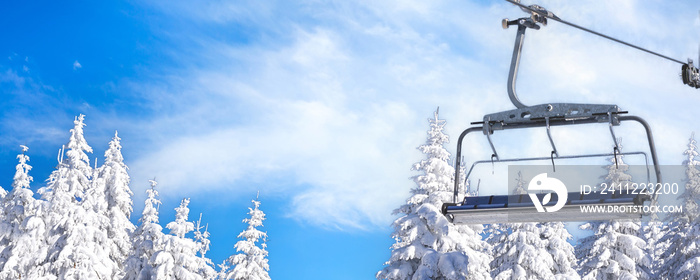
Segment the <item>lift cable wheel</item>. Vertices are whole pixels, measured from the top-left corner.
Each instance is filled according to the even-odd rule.
[[[637,116],[630,116],[616,105],[610,104],[593,104],[553,103],[528,106],[521,102],[516,93],[515,86],[519,64],[523,46],[525,31],[529,29],[540,30],[540,25],[546,25],[549,18],[599,35],[603,35],[566,22],[542,7],[537,5],[524,6],[517,2],[507,0],[525,10],[531,16],[514,20],[503,19],[502,26],[506,29],[514,25],[518,27],[508,79],[507,89],[509,97],[516,109],[484,115],[482,122],[472,122],[473,127],[466,129],[459,137],[457,146],[453,203],[443,203],[442,212],[454,223],[497,223],[506,222],[507,218],[520,222],[559,221],[581,221],[619,219],[641,219],[641,213],[612,213],[604,216],[599,213],[583,213],[577,210],[579,205],[587,204],[620,206],[633,205],[640,205],[649,200],[656,201],[656,194],[652,197],[645,194],[624,195],[620,194],[588,194],[570,193],[562,211],[543,213],[534,210],[537,206],[542,207],[539,203],[534,204],[531,196],[524,195],[486,196],[467,196],[463,201],[459,201],[460,166],[462,166],[462,144],[467,134],[480,131],[487,137],[492,153],[490,160],[475,161],[463,180],[468,180],[475,165],[485,163],[551,160],[554,168],[555,159],[569,159],[612,156],[617,164],[617,156],[629,154],[641,154],[648,158],[646,152],[621,153],[613,128],[624,122],[631,121],[639,123],[644,127],[657,183],[661,183],[661,173],[651,129],[645,120]],[[560,155],[551,134],[552,127],[595,123],[608,124],[613,141],[613,151],[609,154]],[[501,159],[491,139],[491,135],[497,131],[524,128],[545,128],[552,150],[550,156],[540,157]],[[691,75],[688,81],[700,86],[700,78]],[[684,69],[698,72],[690,63],[684,65]],[[549,205],[557,203],[558,199],[549,197]],[[604,37],[622,42],[609,36]],[[650,177],[647,163],[647,177]]]

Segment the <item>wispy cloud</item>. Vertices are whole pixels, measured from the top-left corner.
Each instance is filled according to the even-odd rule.
[[[0,145],[13,148],[17,145],[22,144],[32,147],[36,152],[45,153],[49,150],[51,155],[55,149],[65,142],[66,131],[62,131],[57,127],[65,127],[71,123],[62,124],[62,120],[70,121],[72,117],[65,113],[63,106],[70,107],[69,102],[58,102],[60,93],[51,87],[35,80],[28,71],[17,71],[10,69],[0,73],[0,86],[3,90],[5,104],[1,114],[0,128],[3,132],[0,138]]]
[[[391,210],[402,203],[412,186],[410,165],[423,157],[415,148],[426,140],[427,119],[438,105],[453,141],[447,147],[453,151],[458,133],[485,114],[512,108],[504,90],[515,30],[501,30],[500,18],[523,16],[519,9],[505,2],[481,3],[458,1],[349,1],[327,2],[249,1],[232,5],[221,0],[193,6],[188,1],[174,1],[165,6],[155,1],[149,8],[163,15],[164,22],[154,22],[155,36],[167,42],[158,52],[174,60],[169,69],[157,64],[145,75],[106,84],[105,91],[120,93],[131,110],[120,113],[110,105],[91,104],[42,83],[40,79],[22,68],[22,55],[13,54],[8,57],[17,70],[2,70],[0,80],[7,105],[3,107],[0,144],[4,147],[27,143],[35,153],[51,154],[66,141],[73,114],[88,114],[86,134],[96,150],[105,145],[114,129],[119,129],[137,197],[154,175],[161,183],[163,196],[185,196],[208,191],[246,196],[259,187],[265,194],[289,197],[289,216],[311,224],[342,230],[384,228],[391,220]],[[677,163],[690,131],[700,131],[695,112],[700,101],[697,92],[682,85],[677,76],[679,66],[554,23],[538,31],[528,30],[517,90],[526,105],[550,102],[611,103],[647,119],[653,127],[662,163]],[[591,4],[545,1],[540,4],[571,21],[681,59],[697,54],[697,3],[644,3],[633,1],[603,1]],[[557,127],[552,132],[561,152],[608,151],[611,146],[607,128],[575,129]],[[503,155],[548,155],[545,131],[522,132],[509,135],[499,133],[492,138]],[[623,136],[626,150],[647,150],[640,125],[615,127],[619,136]],[[490,151],[484,138],[473,134],[464,149],[468,161],[489,158]],[[482,189],[493,189],[494,185],[482,184]],[[73,70],[83,66],[75,59]]]
[[[167,15],[185,19],[189,28],[203,26],[201,30],[188,30],[186,43],[176,36],[172,56],[182,60],[177,69],[167,69],[157,80],[133,81],[133,89],[142,94],[154,116],[141,126],[148,148],[136,155],[131,164],[134,183],[157,176],[162,185],[177,193],[229,189],[232,193],[249,191],[262,186],[268,192],[290,197],[290,215],[306,222],[327,227],[368,229],[389,224],[392,217],[388,214],[406,198],[412,186],[410,165],[423,157],[414,148],[424,142],[427,119],[438,105],[448,122],[448,133],[453,136],[450,151],[459,132],[488,113],[512,108],[504,91],[515,30],[501,30],[500,18],[523,16],[520,10],[506,3],[482,4],[448,1],[444,2],[370,1],[289,4],[279,3],[230,5],[218,2],[193,7],[185,2],[155,7]],[[685,139],[697,122],[691,112],[700,101],[697,93],[682,86],[676,76],[678,66],[553,23],[539,31],[528,31],[518,88],[525,104],[552,102],[613,103],[651,120],[660,143],[676,143],[672,139]],[[691,23],[681,20],[680,9],[629,1],[601,2],[607,5],[546,2],[541,4],[572,21],[678,57],[693,53],[697,41],[683,34],[696,34]],[[512,140],[497,139],[504,146],[534,147],[539,137]],[[466,148],[473,161],[487,151],[485,142],[476,140]],[[208,30],[245,30],[244,38],[230,38]],[[572,143],[580,139],[564,132],[556,131],[555,136]],[[634,139],[643,137],[635,127],[620,130]],[[625,141],[631,149],[646,149],[644,141]],[[663,154],[676,153],[673,147],[660,144]],[[595,150],[595,143],[586,141],[580,150]],[[175,33],[158,26],[165,35]],[[663,92],[673,98],[661,98]]]

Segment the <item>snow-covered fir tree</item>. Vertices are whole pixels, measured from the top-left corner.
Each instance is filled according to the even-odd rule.
[[[663,274],[660,270],[663,266],[664,262],[662,255],[666,251],[670,244],[664,239],[664,234],[668,229],[668,225],[658,220],[658,216],[654,215],[649,221],[642,223],[642,237],[646,243],[646,254],[652,262],[651,266],[648,267],[650,275],[658,277]]]
[[[227,272],[229,271],[230,266],[228,265],[226,260],[225,260],[221,262],[223,263],[216,265],[219,267],[219,271],[217,273],[216,279],[226,279]]]
[[[402,215],[393,223],[394,231],[392,237],[397,241],[393,245],[390,259],[385,263],[386,267],[377,273],[377,279],[490,279],[489,268],[490,256],[484,252],[489,245],[479,236],[483,229],[483,225],[454,225],[440,212],[443,203],[452,201],[454,169],[448,162],[450,156],[444,147],[449,137],[443,133],[445,121],[439,119],[437,110],[433,118],[429,119],[430,127],[426,143],[418,148],[427,158],[415,164],[412,169],[424,173],[413,178],[416,185],[411,191],[411,197],[407,199],[406,203],[393,212]]]
[[[649,268],[649,275],[657,277],[665,273],[659,270],[663,267],[664,261],[662,255],[667,249],[670,244],[664,238],[664,234],[668,229],[668,225],[660,221],[657,212],[652,212],[648,221],[642,221],[641,228],[641,238],[645,240],[646,244],[646,254],[652,262],[651,266]],[[652,197],[650,204],[651,207],[658,207],[659,205],[658,201]]]
[[[694,138],[694,133],[689,140],[688,149],[684,153],[688,158],[682,163],[686,168],[686,180],[685,189],[678,199],[683,199],[683,211],[678,214],[682,213],[683,219],[690,223],[697,220],[700,215],[700,209],[698,206],[700,202],[700,156],[697,149],[697,143]]]
[[[156,279],[169,279],[188,280],[205,279],[199,273],[201,269],[198,258],[196,254],[199,249],[195,241],[185,236],[194,230],[194,224],[188,221],[189,207],[188,209],[189,199],[183,199],[180,205],[176,209],[176,220],[165,225],[170,230],[170,234],[164,236],[163,248],[152,256],[152,262]]]
[[[499,244],[500,240],[504,240],[509,231],[510,224],[504,223],[502,224],[489,224],[485,226],[486,237],[486,241],[493,247]],[[511,192],[512,195],[519,195],[528,194],[524,187],[525,182],[522,176],[522,172],[518,170],[515,180],[515,186]],[[491,265],[494,265],[496,262],[491,261]]]
[[[573,238],[561,222],[552,222],[550,223],[513,223],[494,225],[490,226],[488,242],[493,246],[494,259],[491,263],[492,275],[495,279],[580,279],[575,269],[576,263],[573,246],[567,241]],[[524,187],[525,183],[521,172],[518,172],[512,194],[517,195],[528,194]]]
[[[130,236],[135,227],[129,219],[132,209],[131,190],[129,186],[129,179],[128,168],[124,163],[124,159],[121,152],[120,137],[115,133],[105,154],[105,160],[103,165],[94,171],[93,182],[93,188],[88,193],[95,201],[91,203],[100,221],[100,228],[108,237],[104,245],[108,249],[109,257],[116,265],[110,278],[114,279],[123,278],[124,264],[131,248]]]
[[[668,279],[700,279],[700,224],[698,204],[700,200],[700,157],[697,150],[697,143],[692,134],[687,149],[683,154],[687,157],[683,163],[686,168],[685,188],[679,197],[682,202],[683,212],[670,213],[668,217],[669,221],[668,226],[665,230],[665,234],[661,240],[662,244],[667,246],[661,256],[663,262],[658,272],[660,277]]]
[[[550,222],[542,224],[541,236],[546,242],[546,248],[548,252],[552,257],[553,261],[552,271],[556,279],[581,279],[576,269],[577,267],[577,262],[575,254],[575,248],[568,241],[573,239],[573,237],[568,231],[563,222]]]
[[[104,198],[106,202],[106,230],[109,237],[108,242],[109,253],[110,257],[118,266],[117,272],[124,271],[124,263],[132,247],[130,237],[135,228],[129,219],[132,212],[132,199],[133,193],[129,187],[130,179],[127,171],[128,167],[124,164],[121,149],[122,147],[117,132],[109,143],[109,147],[104,155],[105,159],[104,164],[99,168],[98,177],[104,185]],[[120,275],[114,274],[112,279],[121,278]]]
[[[11,253],[13,245],[13,239],[22,234],[20,227],[26,217],[26,212],[31,211],[32,201],[24,201],[27,199],[22,195],[26,195],[25,190],[29,190],[30,184],[33,178],[27,174],[32,167],[28,164],[29,157],[25,154],[29,147],[21,145],[22,153],[17,156],[19,162],[16,167],[16,171],[13,180],[11,192],[2,199],[2,208],[0,212],[0,240],[0,267],[4,266]],[[25,210],[25,204],[28,205]]]
[[[154,277],[153,267],[150,260],[154,254],[162,248],[163,238],[162,228],[159,223],[158,214],[158,210],[161,202],[158,198],[158,191],[155,189],[158,183],[154,180],[149,180],[150,188],[146,190],[147,196],[138,227],[135,229],[131,238],[132,249],[130,254],[125,263],[125,275],[124,279],[150,279]]]
[[[259,230],[258,227],[262,226],[265,219],[265,215],[263,211],[259,209],[261,201],[253,200],[254,208],[249,208],[249,213],[250,217],[242,220],[249,225],[245,230],[238,235],[239,240],[234,246],[238,253],[229,257],[227,261],[233,268],[227,273],[225,279],[246,280],[267,280],[271,279],[268,273],[269,269],[266,246],[267,233]]]
[[[593,235],[581,239],[576,249],[576,254],[582,279],[594,279],[598,280],[609,279],[652,279],[651,271],[652,261],[646,253],[647,244],[640,236],[641,221],[606,221],[602,222],[591,222],[583,224],[580,228],[594,231]],[[611,164],[605,167],[609,171],[604,178],[604,182],[609,187],[613,187],[618,190],[623,186],[631,182],[632,177],[626,173],[630,167],[623,162],[623,155],[617,154],[609,159]]]
[[[547,242],[540,237],[541,230],[536,223],[511,223],[506,227],[502,227],[498,234],[488,239],[494,245],[493,249],[494,259],[491,264],[491,273],[494,279],[553,279],[554,275],[552,271],[554,264],[552,257],[547,250]]]
[[[70,139],[66,147],[65,157],[59,164],[58,169],[51,173],[47,186],[40,190],[42,197],[48,204],[44,218],[49,230],[47,239],[49,248],[47,258],[42,265],[45,272],[61,279],[92,279],[101,278],[106,279],[110,277],[115,265],[109,258],[102,243],[106,240],[106,236],[98,227],[100,222],[96,213],[83,202],[94,199],[87,195],[92,184],[91,179],[93,172],[86,153],[92,152],[92,148],[86,142],[83,135],[84,114],[75,119]]]
[[[13,188],[4,201],[4,211],[6,220],[9,227],[2,241],[7,246],[2,252],[3,265],[0,274],[0,279],[28,279],[29,271],[37,266],[42,259],[34,256],[45,256],[47,247],[45,245],[45,226],[42,218],[36,216],[37,203],[30,188],[30,184],[33,178],[28,174],[32,167],[28,164],[29,158],[26,154],[28,147],[22,146],[22,154],[17,156],[19,162],[17,166],[12,186]]]
[[[486,230],[486,240],[492,247],[492,255],[493,259],[490,264],[490,271],[495,274],[497,264],[504,262],[507,257],[502,254],[497,253],[500,252],[505,252],[502,247],[504,246],[503,242],[507,239],[511,231],[511,224],[503,223],[498,224],[492,224],[486,225],[485,232]],[[522,177],[521,171],[519,171],[515,179],[515,186],[511,192],[512,195],[518,195],[527,194],[527,191],[523,187],[525,183]]]
[[[640,224],[634,222],[614,221],[599,223],[589,223],[582,226],[582,229],[592,229],[594,232],[593,236],[582,239],[576,249],[580,265],[580,272],[583,279],[650,279],[653,277],[650,273],[651,260],[646,254],[645,248],[646,244],[638,235],[639,228],[633,226]]]
[[[120,139],[116,133],[105,153],[105,163],[99,167],[91,168],[87,154],[93,152],[83,136],[84,114],[75,118],[69,141],[59,152],[58,165],[48,179],[45,187],[40,188],[41,199],[35,199],[30,187],[31,180],[29,158],[26,154],[28,147],[22,146],[10,194],[0,188],[0,279],[210,279],[232,277],[236,279],[250,279],[250,272],[257,273],[252,279],[269,279],[264,233],[255,239],[253,230],[244,231],[240,236],[247,239],[237,243],[236,248],[241,253],[229,259],[235,267],[231,271],[225,261],[219,274],[213,269],[212,262],[206,256],[210,246],[208,229],[202,226],[201,215],[196,227],[187,220],[189,199],[183,200],[177,212],[175,221],[168,224],[170,235],[164,235],[158,221],[158,193],[155,189],[157,183],[152,180],[138,229],[129,220],[132,210],[132,193],[128,185],[130,180],[121,152]],[[246,219],[249,225],[260,226],[265,217],[259,209],[259,202],[255,202],[255,210],[251,209],[251,219]],[[185,236],[194,230],[194,240]]]
[[[459,172],[458,190],[458,194],[457,201],[461,201],[464,200],[465,196],[476,196],[477,194],[478,190],[471,190],[471,185],[469,181],[466,177],[467,176],[466,172],[466,168],[463,158],[460,163]]]
[[[700,279],[700,225],[696,219],[689,226],[687,235],[688,247],[681,253],[686,255],[687,259],[678,269],[677,278],[675,279]]]
[[[511,193],[514,195],[523,195],[527,194],[527,192],[524,187],[526,182],[524,180],[522,177],[522,172],[520,171],[518,171],[518,173],[515,179],[516,183],[516,184]]]
[[[197,247],[197,253],[199,254],[199,258],[197,260],[198,274],[202,276],[205,279],[215,279],[217,275],[215,270],[213,266],[213,262],[208,258],[207,259],[206,254],[209,250],[210,244],[208,226],[201,226],[201,219],[202,215],[200,212],[200,217],[195,226],[195,230],[194,234],[195,240]],[[202,228],[204,231],[202,232]]]
[[[111,240],[108,233],[109,223],[109,219],[107,216],[107,202],[105,198],[105,180],[99,176],[99,170],[97,167],[97,160],[95,160],[95,168],[92,169],[91,183],[89,187],[85,189],[83,198],[79,203],[83,208],[86,215],[85,220],[90,222],[85,225],[86,230],[84,238],[91,240],[95,244],[89,243],[90,246],[99,247],[99,251],[100,255],[104,254],[105,259],[100,261],[105,262],[106,268],[112,271],[105,271],[110,278],[114,279],[118,279],[122,277],[123,271],[120,267],[121,264],[110,258],[110,248]]]

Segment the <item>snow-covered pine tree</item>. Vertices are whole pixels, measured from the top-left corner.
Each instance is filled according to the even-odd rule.
[[[493,251],[494,255],[494,259],[491,264],[492,276],[496,279],[553,279],[554,275],[552,271],[554,267],[554,261],[547,249],[547,242],[540,237],[541,230],[536,223],[512,223],[500,230],[498,235],[490,239],[494,246]]]
[[[667,250],[669,243],[663,240],[664,234],[668,229],[668,226],[660,221],[657,213],[653,212],[650,216],[649,220],[642,223],[641,226],[640,236],[646,243],[646,249],[645,247],[646,254],[651,261],[651,264],[648,268],[648,274],[654,277],[664,274],[660,269],[664,266],[664,260],[662,257],[663,252]],[[658,201],[652,199],[650,205],[653,207],[658,207]]]
[[[522,225],[503,223],[501,224],[492,224],[486,225],[486,241],[492,246],[493,258],[490,264],[492,275],[496,275],[498,273],[494,273],[498,268],[498,264],[505,262],[507,257],[502,253],[507,251],[504,249],[510,248],[512,244],[504,244],[508,238],[508,236],[512,231],[511,226],[515,225],[519,227]],[[522,172],[518,171],[515,181],[515,186],[510,194],[515,195],[519,195],[528,194],[524,187],[525,182],[522,177]]]
[[[681,253],[686,255],[687,259],[682,265],[682,266],[678,268],[677,279],[700,279],[700,224],[697,219],[692,221],[688,229],[687,238],[688,244],[687,242],[688,247],[684,249]]]
[[[219,268],[219,272],[218,270],[216,279],[220,279],[222,280],[226,279],[226,276],[229,270],[229,266],[226,261],[225,259],[222,263],[217,265]]]
[[[581,243],[576,248],[577,256],[580,266],[580,273],[583,279],[652,279],[653,275],[650,272],[651,260],[646,254],[644,240],[638,237],[639,227],[633,227],[639,223],[619,221],[610,221],[608,222],[584,224],[581,229],[592,229],[594,234],[579,241]]]
[[[665,230],[665,234],[661,240],[662,244],[667,245],[666,250],[660,255],[663,262],[662,266],[658,271],[660,277],[667,279],[700,279],[700,224],[698,204],[700,201],[700,171],[697,166],[700,166],[699,156],[694,135],[691,135],[689,140],[688,149],[682,153],[688,157],[683,163],[686,167],[686,180],[685,189],[679,197],[683,202],[683,212],[670,213],[668,217],[669,221],[668,226]]]
[[[15,197],[21,195],[24,190],[29,190],[30,182],[34,179],[27,174],[32,167],[26,163],[30,159],[25,153],[29,148],[21,144],[22,153],[17,156],[19,162],[16,167],[16,172],[13,178],[12,191],[2,199],[2,208],[0,212],[0,217],[2,217],[0,224],[0,267],[4,266],[10,255],[12,248],[12,241],[16,234],[20,233],[20,227],[25,217],[24,201],[20,200],[23,197]],[[32,211],[29,208],[25,211]]]
[[[30,269],[36,267],[39,261],[43,259],[46,255],[47,246],[42,246],[45,242],[45,226],[43,221],[40,217],[36,217],[36,201],[30,188],[30,182],[34,179],[28,174],[32,167],[27,163],[30,157],[25,154],[28,149],[26,146],[22,146],[22,154],[17,156],[19,162],[17,166],[12,186],[13,188],[4,201],[4,210],[5,216],[9,229],[4,237],[2,242],[8,246],[2,251],[2,258],[4,261],[0,275],[0,279],[30,279],[29,274]]]
[[[92,148],[86,142],[83,135],[84,115],[79,115],[75,120],[64,158],[59,164],[58,169],[51,173],[47,186],[40,190],[43,199],[49,204],[44,218],[49,229],[47,239],[49,247],[48,255],[41,270],[61,279],[82,279],[109,278],[115,264],[110,260],[100,243],[106,239],[98,228],[92,225],[99,224],[93,211],[83,206],[83,202],[90,199],[86,196],[87,191],[92,185],[91,178],[93,174],[86,152],[92,152]]]
[[[28,175],[28,173],[32,167],[26,162],[29,162],[29,157],[25,153],[30,149],[24,145],[19,145],[23,153],[16,156],[20,163],[16,167],[16,172],[13,178],[13,191],[15,187],[25,188],[29,188],[32,180],[33,182],[33,177]]]
[[[500,235],[507,235],[510,224],[490,224],[486,226],[487,238],[487,242],[493,246],[494,246],[504,238],[506,238]],[[519,170],[515,179],[516,182],[512,192],[510,193],[513,195],[521,195],[528,194],[524,187],[525,183],[524,179],[522,177],[522,172]]]
[[[650,274],[657,277],[663,273],[659,270],[663,265],[664,261],[661,256],[668,248],[669,244],[663,240],[664,234],[667,230],[667,225],[658,220],[658,217],[654,216],[649,221],[642,224],[642,234],[641,238],[643,238],[647,244],[645,249],[647,255],[652,262],[652,264],[649,268]]]
[[[99,272],[105,274],[114,279],[120,279],[123,275],[123,271],[120,267],[121,264],[109,258],[111,241],[108,233],[109,219],[107,216],[107,203],[105,195],[105,182],[104,178],[99,177],[99,170],[95,160],[95,168],[92,169],[91,184],[84,192],[84,198],[78,203],[84,208],[85,214],[85,221],[89,221],[83,226],[85,227],[84,238],[94,243],[85,244],[96,248],[95,253],[99,254],[100,259],[95,261],[103,262],[104,270]]]
[[[149,180],[150,188],[146,190],[147,196],[138,227],[135,229],[131,238],[132,249],[130,254],[125,263],[125,275],[124,279],[130,280],[137,279],[152,279],[155,275],[152,265],[150,261],[155,252],[160,251],[163,245],[164,234],[162,232],[162,228],[159,224],[158,214],[158,210],[161,203],[158,197],[158,191],[155,189],[158,183],[154,180]]]
[[[491,236],[487,240],[493,247],[494,259],[491,263],[492,275],[495,279],[580,279],[574,268],[576,260],[573,246],[566,241],[573,238],[565,228],[563,223],[559,222],[549,223],[515,223],[492,225],[490,229]],[[516,185],[511,194],[517,195],[528,194],[524,187],[525,183],[522,177],[522,173],[518,172],[516,179]]]
[[[516,185],[512,192],[513,195],[523,195],[527,194],[527,192],[524,187],[525,183],[526,183],[522,177],[522,172],[520,171],[519,170],[516,179],[515,177],[516,183]]]
[[[108,245],[110,258],[118,265],[117,273],[111,277],[114,279],[121,278],[120,275],[124,270],[124,263],[128,255],[131,248],[131,243],[130,236],[133,232],[135,227],[129,219],[132,212],[132,192],[129,187],[130,178],[127,172],[128,168],[124,163],[121,151],[122,147],[120,143],[121,139],[115,130],[115,135],[109,143],[109,147],[104,155],[105,159],[104,163],[99,169],[99,173],[98,178],[104,182],[104,194],[106,201],[106,217],[107,219],[106,228],[109,243]]]
[[[0,188],[0,199],[4,199],[8,193],[7,190],[5,190],[1,185]]]
[[[377,273],[377,279],[490,279],[488,266],[491,260],[490,255],[483,253],[489,245],[479,236],[483,229],[483,225],[453,225],[440,211],[443,202],[452,202],[454,169],[448,162],[449,154],[444,147],[449,137],[443,133],[445,121],[438,118],[438,111],[436,111],[433,118],[429,119],[430,127],[426,144],[419,146],[419,150],[426,155],[426,159],[413,165],[413,169],[424,174],[413,177],[416,187],[411,190],[411,197],[407,199],[406,203],[393,212],[402,215],[393,223],[394,231],[392,237],[397,241],[392,246],[391,258],[385,263],[386,267]]]
[[[460,165],[458,183],[458,194],[457,201],[459,201],[464,200],[465,196],[467,196],[478,195],[475,190],[471,191],[471,186],[469,180],[467,180],[466,175],[466,169],[465,164],[463,159],[462,158]]]
[[[594,279],[598,280],[609,279],[651,279],[651,260],[647,254],[645,241],[639,237],[641,225],[640,221],[605,221],[603,222],[590,222],[582,225],[581,229],[593,230],[593,235],[581,239],[576,249],[576,254],[582,279]],[[623,162],[623,155],[618,154],[608,159],[612,163],[605,167],[609,172],[604,178],[604,183],[617,190],[631,182],[632,177],[626,173],[630,167]]]
[[[688,157],[683,163],[686,167],[686,182],[684,191],[679,198],[683,200],[683,213],[688,223],[692,223],[693,221],[697,221],[700,216],[700,209],[698,205],[700,202],[700,169],[698,169],[700,165],[700,156],[697,150],[697,143],[694,138],[694,134],[691,134],[691,138],[689,140],[688,149],[683,153]]]
[[[201,219],[202,215],[200,212],[200,217],[195,226],[195,230],[194,234],[197,247],[197,251],[199,254],[199,258],[197,259],[198,273],[200,275],[205,279],[215,279],[217,275],[215,270],[213,266],[213,262],[208,258],[206,258],[206,254],[209,250],[210,242],[209,238],[210,234],[208,231],[208,225],[203,227],[201,224]],[[204,228],[204,232],[200,231]]]
[[[155,253],[151,259],[154,269],[155,279],[167,279],[190,280],[204,279],[199,273],[198,258],[196,255],[198,248],[195,241],[184,236],[194,230],[194,224],[188,221],[189,207],[188,209],[189,199],[183,199],[180,205],[176,209],[176,217],[175,221],[168,223],[165,228],[170,229],[170,234],[164,237],[163,249]]]
[[[243,280],[269,280],[270,277],[268,273],[269,269],[266,246],[267,233],[257,229],[263,225],[263,221],[266,219],[263,211],[259,209],[260,201],[252,200],[255,208],[249,208],[249,212],[250,218],[243,219],[243,222],[248,224],[247,229],[240,233],[237,237],[242,239],[237,242],[234,246],[238,253],[229,257],[226,261],[234,268],[226,274],[226,279]]]
[[[650,275],[657,277],[663,273],[660,270],[664,264],[664,260],[662,257],[663,252],[667,250],[669,243],[663,240],[664,234],[668,229],[668,225],[661,222],[656,211],[650,214],[650,219],[641,224],[641,238],[645,240],[646,244],[646,253],[652,263],[650,267],[648,267]],[[654,207],[658,207],[658,201],[652,199],[650,206]]]
[[[560,222],[551,222],[547,223],[541,224],[541,236],[546,242],[546,248],[548,252],[552,256],[553,264],[552,270],[556,279],[581,279],[576,269],[577,267],[577,262],[575,254],[575,248],[567,241],[573,239],[573,237],[565,227],[564,223]]]
[[[7,251],[9,245],[10,247],[11,240],[10,238],[14,229],[12,221],[14,217],[6,217],[8,211],[6,211],[5,207],[1,207],[7,205],[7,191],[0,186],[0,202],[4,203],[0,206],[0,267],[3,266],[7,259]],[[14,185],[18,179],[17,176],[20,175],[20,168],[24,168],[18,165],[13,184]],[[23,159],[23,155],[24,154],[18,156],[21,165]],[[23,154],[26,150],[26,146],[21,146],[23,150]],[[25,184],[29,185],[29,181]]]

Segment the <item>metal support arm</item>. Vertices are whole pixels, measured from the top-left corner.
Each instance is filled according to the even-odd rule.
[[[483,130],[484,129],[480,126],[476,127],[471,127],[463,131],[458,138],[457,153],[455,169],[454,188],[454,195],[453,204],[458,202],[459,187],[460,177],[459,179],[460,174],[459,170],[461,166],[461,155],[462,143],[465,136],[470,133]]]
[[[654,141],[651,129],[648,123],[640,117],[627,115],[629,116],[620,116],[619,119],[621,121],[635,121],[639,123],[644,127],[646,132],[653,164],[655,173],[657,179],[657,183],[662,183],[662,177],[657,155]],[[657,201],[658,193],[655,193],[652,198],[653,201]]]
[[[528,107],[522,103],[517,96],[515,86],[523,44],[525,36],[526,26],[522,24],[518,24],[518,29],[513,52],[510,68],[507,87],[509,97],[512,103],[518,108]]]

